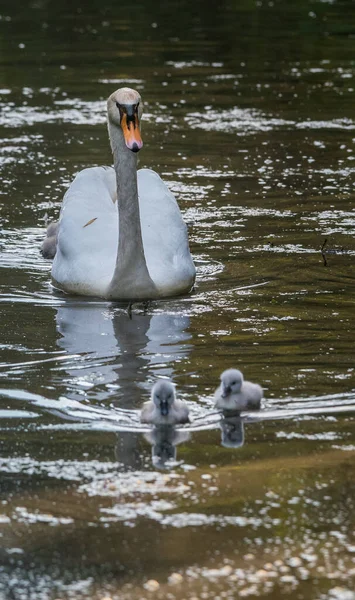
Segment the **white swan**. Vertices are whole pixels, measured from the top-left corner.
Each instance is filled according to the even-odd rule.
[[[141,413],[141,422],[157,425],[169,425],[187,423],[189,422],[189,410],[185,402],[176,399],[174,386],[171,381],[161,379],[156,382],[153,387],[151,393],[151,400],[144,403]]]
[[[178,295],[189,291],[193,285],[195,277],[195,268],[190,254],[186,227],[175,199],[157,173],[149,169],[140,169],[137,174],[137,153],[143,145],[140,133],[140,120],[142,113],[141,98],[137,91],[129,88],[122,88],[112,93],[107,102],[108,128],[115,167],[96,167],[85,169],[77,175],[64,197],[59,223],[56,251],[52,269],[53,285],[68,293],[102,297],[108,299],[144,300]]]
[[[229,411],[259,410],[261,405],[261,400],[263,396],[263,391],[260,385],[245,381],[243,375],[239,370],[231,368],[224,371],[220,376],[221,382],[215,393],[214,399],[216,408]]]

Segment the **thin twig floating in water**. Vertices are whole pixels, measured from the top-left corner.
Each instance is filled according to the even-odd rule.
[[[325,248],[327,243],[327,239],[326,237],[323,243],[321,248],[321,252],[323,260],[324,266],[327,266],[327,262],[325,252]]]
[[[344,254],[348,251],[343,247],[339,248],[331,248],[327,250],[326,249],[328,238],[325,238],[321,248],[321,252],[323,260],[324,266],[328,266],[327,257],[326,259],[326,254]]]

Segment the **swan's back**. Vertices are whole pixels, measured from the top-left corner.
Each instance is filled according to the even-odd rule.
[[[118,243],[118,233],[116,191],[116,181],[114,169],[110,167],[95,167],[82,170],[74,179],[64,197],[60,217],[57,250],[52,269],[52,277],[55,283],[65,290],[76,294],[91,295],[103,295],[111,280],[115,266]]]
[[[182,218],[179,207],[175,198],[158,174],[150,169],[139,169],[138,174],[138,184],[139,204],[142,229],[143,244],[148,270],[151,277],[158,289],[166,290],[170,288],[170,294],[176,293],[176,285],[178,281],[180,286],[185,281],[185,290],[192,286],[195,275],[195,268],[189,251],[187,227]]]

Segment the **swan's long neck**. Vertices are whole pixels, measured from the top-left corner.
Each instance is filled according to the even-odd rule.
[[[114,159],[114,164],[116,175],[119,228],[119,238],[115,269],[109,290],[109,296],[130,300],[139,299],[149,299],[157,296],[157,290],[149,274],[146,262],[143,245],[138,197],[137,170],[137,155],[126,147],[122,131],[119,127],[109,122],[109,133]]]

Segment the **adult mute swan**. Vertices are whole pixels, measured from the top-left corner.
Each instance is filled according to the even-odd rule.
[[[140,169],[137,173],[137,153],[143,145],[140,132],[140,121],[142,113],[142,102],[138,92],[129,88],[121,88],[109,96],[107,103],[108,129],[114,160],[114,167],[95,167],[82,170],[75,178],[65,195],[60,215],[55,254],[52,270],[53,285],[68,293],[120,300],[146,300],[178,295],[189,291],[193,285],[195,277],[195,268],[189,250],[187,231],[176,200],[158,174],[149,169]]]
[[[243,374],[239,370],[231,368],[224,371],[220,376],[221,382],[215,393],[214,399],[216,408],[223,410],[230,411],[259,410],[261,405],[261,400],[263,396],[263,391],[260,385],[244,380]]]
[[[151,400],[144,403],[141,413],[141,422],[157,425],[169,425],[180,424],[189,422],[189,409],[185,402],[176,399],[174,386],[171,381],[161,379],[156,382],[153,387],[151,393]]]

